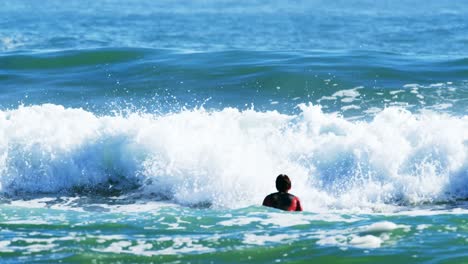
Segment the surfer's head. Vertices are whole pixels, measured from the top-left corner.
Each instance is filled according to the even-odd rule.
[[[290,190],[291,188],[291,182],[288,176],[284,174],[281,174],[277,176],[276,181],[276,187],[279,192],[286,192]]]

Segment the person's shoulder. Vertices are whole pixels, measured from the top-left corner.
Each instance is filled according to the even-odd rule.
[[[278,192],[274,192],[276,193],[271,193],[266,196],[265,199],[270,199],[275,200],[279,198],[280,197],[280,193]]]
[[[268,195],[264,198],[263,205],[268,206],[273,206],[274,201],[278,199],[275,198],[275,193],[272,193]]]
[[[299,197],[293,194],[289,193],[287,194],[289,194],[291,198],[296,199],[300,200],[299,199]]]

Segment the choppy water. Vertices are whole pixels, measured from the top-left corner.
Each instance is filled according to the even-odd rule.
[[[243,3],[236,1],[137,1],[3,1],[0,14],[0,262],[180,262],[251,263],[292,262],[346,263],[350,262],[389,263],[468,263],[467,185],[468,181],[468,4],[463,2],[415,1],[360,1],[251,1]],[[274,191],[274,178],[281,173],[289,174],[293,182],[292,192],[301,198],[305,213],[286,213],[258,206],[265,195]]]

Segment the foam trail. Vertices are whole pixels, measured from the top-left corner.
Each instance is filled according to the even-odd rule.
[[[464,187],[468,182],[468,118],[426,111],[417,114],[398,108],[388,108],[379,113],[370,121],[349,121],[336,114],[323,113],[318,105],[300,105],[301,112],[297,115],[286,115],[275,112],[260,112],[231,108],[215,111],[200,109],[188,110],[166,115],[140,114],[136,113],[125,116],[99,116],[81,109],[65,108],[59,105],[44,104],[0,112],[0,192],[4,195],[20,196],[24,194],[63,193],[79,190],[101,193],[117,190],[121,191],[136,190],[143,194],[154,194],[183,205],[210,204],[216,207],[234,208],[258,204],[266,193],[274,191],[274,179],[279,172],[289,174],[293,181],[293,192],[301,197],[307,210],[330,207],[339,208],[370,208],[378,204],[402,204],[439,201],[468,197],[468,191]]]

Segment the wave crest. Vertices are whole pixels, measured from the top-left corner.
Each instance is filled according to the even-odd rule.
[[[441,201],[468,198],[468,191],[464,187],[468,182],[468,118],[426,111],[416,114],[400,108],[386,108],[369,121],[349,121],[339,115],[324,113],[318,105],[300,105],[300,114],[286,115],[274,111],[262,112],[232,108],[214,111],[198,109],[163,115],[133,113],[126,116],[99,116],[81,109],[65,108],[59,105],[46,104],[26,107],[0,112],[0,192],[7,195],[70,193],[80,189],[93,193],[119,193],[131,190],[143,194],[152,194],[186,205],[207,203],[217,207],[236,208],[260,203],[264,195],[274,191],[274,179],[279,172],[289,174],[293,182],[293,192],[301,197],[306,208],[331,207],[339,208],[366,207],[377,203],[402,204]]]

